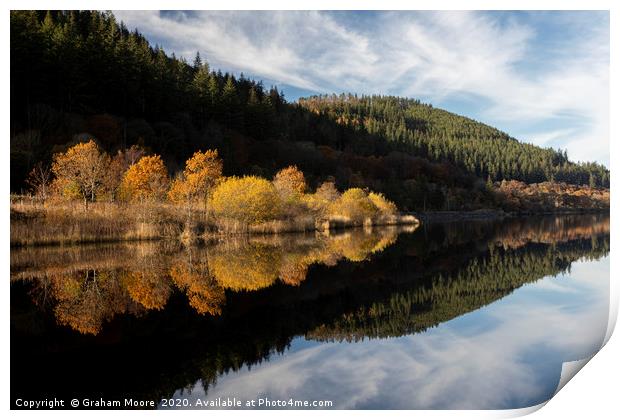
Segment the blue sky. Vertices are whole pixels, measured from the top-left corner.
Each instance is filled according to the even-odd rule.
[[[407,11],[389,12],[340,11],[336,12],[296,11],[277,12],[227,11],[159,12],[155,11],[118,11],[114,14],[131,29],[138,28],[151,42],[162,45],[166,51],[192,60],[197,50],[215,68],[263,80],[266,86],[277,85],[289,101],[311,94],[341,92],[390,94],[412,97],[495,126],[521,140],[547,147],[567,149],[570,159],[578,161],[597,161],[609,166],[609,12],[567,11],[541,12],[459,12]]]

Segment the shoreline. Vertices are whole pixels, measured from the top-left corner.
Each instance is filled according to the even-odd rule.
[[[494,209],[484,209],[465,211],[442,211],[412,212],[411,214],[423,223],[441,223],[463,221],[483,221],[487,220],[491,221],[500,220],[507,218],[524,217],[580,215],[609,213],[610,209],[593,209],[559,209],[555,211],[527,211],[506,212],[502,210]]]
[[[415,229],[424,224],[463,222],[495,221],[517,217],[580,215],[609,213],[609,209],[565,209],[556,211],[510,212],[494,209],[481,209],[468,211],[434,211],[403,213],[390,220],[385,219],[361,224],[342,223],[342,221],[317,221],[311,226],[306,226],[302,229],[295,229],[295,222],[285,221],[280,221],[277,230],[258,226],[246,230],[234,231],[215,231],[204,228],[199,232],[188,234],[185,227],[179,226],[173,229],[164,229],[165,233],[158,229],[146,229],[149,234],[141,235],[130,235],[119,233],[117,237],[113,232],[99,237],[86,235],[70,237],[61,235],[45,238],[31,238],[25,239],[22,235],[18,240],[11,236],[9,248],[40,247],[50,246],[57,247],[79,245],[105,244],[129,242],[173,240],[183,243],[194,243],[204,241],[216,240],[229,237],[287,235],[292,235],[301,233],[326,235],[358,229],[367,229],[393,227],[411,227]],[[12,224],[18,221],[11,219],[11,230],[17,227]]]
[[[376,228],[408,228],[414,230],[421,224],[420,220],[411,214],[400,214],[357,222],[340,218],[332,218],[312,220],[298,219],[290,219],[275,220],[253,225],[229,225],[222,226],[194,220],[189,223],[182,220],[161,220],[145,221],[127,220],[123,223],[111,226],[103,226],[108,220],[95,217],[73,218],[64,218],[60,220],[48,219],[43,211],[34,216],[11,210],[10,241],[10,249],[29,247],[58,247],[80,245],[124,243],[146,241],[164,241],[169,240],[187,244],[230,238],[302,234],[323,235],[327,236],[353,230],[361,230],[371,231]],[[89,231],[94,227],[95,231]]]

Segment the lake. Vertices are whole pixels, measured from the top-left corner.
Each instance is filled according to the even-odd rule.
[[[163,241],[56,247],[15,248],[11,250],[11,396],[13,409],[17,399],[79,399],[80,408],[99,407],[107,401],[152,401],[156,408],[220,408],[254,400],[256,408],[326,408],[377,409],[496,409],[528,407],[550,399],[558,384],[563,362],[584,358],[599,350],[606,332],[609,308],[610,219],[606,214],[424,224],[416,228],[359,229],[331,233],[229,238],[191,246]]]

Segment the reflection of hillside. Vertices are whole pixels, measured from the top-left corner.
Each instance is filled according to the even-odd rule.
[[[391,337],[420,331],[481,307],[505,296],[523,284],[567,270],[572,262],[580,258],[599,258],[609,252],[609,218],[603,217],[583,222],[579,218],[515,220],[498,223],[463,223],[423,226],[414,233],[400,236],[394,244],[396,232],[377,234],[374,240],[362,232],[333,238],[296,236],[218,243],[201,248],[179,249],[168,245],[160,252],[138,252],[130,247],[123,252],[122,262],[115,268],[119,273],[136,272],[135,265],[158,274],[168,289],[147,275],[129,280],[119,275],[104,294],[101,302],[111,301],[108,311],[84,319],[117,320],[101,329],[100,335],[67,334],[51,329],[44,335],[37,335],[14,319],[30,320],[33,314],[12,314],[12,334],[19,334],[24,347],[12,352],[22,359],[24,384],[31,373],[44,378],[66,378],[62,389],[70,390],[77,381],[83,390],[103,390],[106,396],[133,396],[158,399],[200,381],[206,390],[222,374],[264,361],[274,352],[284,351],[294,337],[301,336],[317,340],[359,340],[365,338]],[[240,269],[215,268],[218,258],[222,265],[227,260],[255,266],[255,280],[245,283],[238,276]],[[86,296],[91,275],[68,282],[66,296]],[[26,282],[14,281],[12,285],[29,289],[30,299],[41,303],[42,280],[38,277]],[[24,270],[13,270],[28,264],[21,255],[12,261],[12,279],[25,279]],[[53,360],[43,363],[37,349],[55,348]],[[46,266],[54,273],[62,272],[61,263]],[[103,354],[96,366],[89,364],[94,354]],[[89,374],[86,379],[78,366],[89,365]],[[277,269],[267,267],[263,260],[276,261]],[[365,253],[374,257],[360,263],[356,261]],[[38,262],[37,273],[45,273],[45,264]],[[109,267],[110,261],[102,258],[98,263]],[[523,230],[526,239],[519,240],[518,229]],[[46,389],[46,380],[42,379],[38,387]],[[82,314],[81,298],[75,301]],[[157,310],[165,299],[164,310]],[[60,301],[54,296],[52,307]],[[147,299],[151,289],[155,297]],[[57,293],[48,287],[49,295]]]
[[[413,283],[383,300],[377,300],[348,312],[331,322],[320,326],[306,334],[307,338],[322,340],[338,340],[355,341],[370,337],[392,337],[421,331],[491,303],[505,296],[524,284],[538,280],[546,275],[556,275],[565,271],[573,261],[582,257],[598,258],[607,254],[610,245],[604,238],[602,243],[582,239],[553,245],[530,244],[516,249],[490,248],[489,253],[471,260],[465,265],[450,273],[440,273],[420,283]],[[414,271],[407,274],[412,278],[418,277]]]
[[[610,228],[610,220],[609,215],[599,214],[580,215],[556,217],[518,218],[512,219],[502,222],[493,221],[485,222],[455,222],[446,224],[425,226],[421,228],[427,232],[437,229],[441,232],[441,240],[437,237],[433,244],[440,247],[447,246],[454,246],[474,238],[484,238],[488,241],[510,248],[518,247],[531,242],[547,244],[585,238],[603,234],[609,234]]]

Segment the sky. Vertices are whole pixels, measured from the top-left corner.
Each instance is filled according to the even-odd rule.
[[[114,14],[131,29],[137,28],[153,43],[191,62],[198,51],[211,67],[265,81],[265,86],[276,85],[289,101],[319,93],[389,94],[414,98],[494,126],[521,140],[544,147],[566,149],[572,161],[596,161],[609,166],[609,13],[584,11],[464,12],[432,11],[337,11],[329,12],[307,11],[118,11]]]

